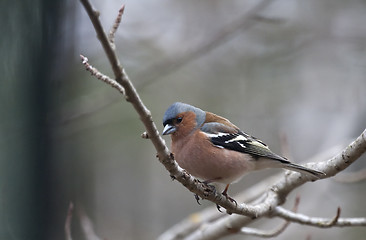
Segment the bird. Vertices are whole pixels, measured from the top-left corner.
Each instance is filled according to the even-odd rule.
[[[246,173],[267,168],[283,168],[311,176],[315,179],[321,178],[325,173],[296,164],[283,157],[272,152],[269,148],[263,141],[244,132],[226,118],[182,102],[176,102],[168,107],[163,117],[163,128],[162,135],[171,135],[171,151],[179,166],[195,177],[200,179],[207,184],[214,183],[225,184],[225,188],[222,193],[229,200],[236,203],[236,201],[228,195],[228,189],[231,184],[239,181]],[[196,199],[199,204],[197,195],[196,195]]]

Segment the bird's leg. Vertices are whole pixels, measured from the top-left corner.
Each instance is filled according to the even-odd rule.
[[[203,183],[207,185],[211,190],[211,192],[212,190],[215,194],[216,190],[215,186],[211,185],[208,184],[216,181],[220,179],[221,178],[215,178],[217,179],[212,179],[204,181]],[[216,203],[217,210],[222,213],[221,208],[221,206],[217,204]]]
[[[202,181],[198,181],[202,183],[208,188],[205,188],[205,192],[208,194],[210,192],[211,192],[215,193],[216,191],[215,187],[213,185],[209,185],[209,183],[214,182],[214,180],[217,180],[215,179],[213,180],[208,180],[201,182]],[[195,199],[200,206],[202,204],[198,201],[200,201],[200,197],[196,194],[194,194]]]
[[[206,195],[210,193],[210,192],[215,193],[216,191],[216,190],[215,186],[209,184],[213,182],[214,182],[219,179],[211,179],[209,180],[203,181],[202,183],[206,186],[205,191]],[[200,201],[200,197],[196,194],[194,194],[195,199],[199,205],[201,205],[199,201]],[[217,206],[219,210],[219,208],[221,207]],[[219,211],[221,212],[220,209]]]
[[[237,204],[236,200],[235,200],[228,195],[227,192],[230,184],[227,184],[223,192],[222,191],[222,195],[223,195],[230,201],[236,204],[237,206]]]

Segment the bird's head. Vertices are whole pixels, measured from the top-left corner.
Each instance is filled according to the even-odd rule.
[[[164,135],[175,134],[179,133],[180,134],[186,135],[202,126],[205,121],[206,115],[205,111],[202,110],[191,105],[179,102],[175,102],[167,109],[164,115],[163,119],[163,123],[164,129],[162,133]]]

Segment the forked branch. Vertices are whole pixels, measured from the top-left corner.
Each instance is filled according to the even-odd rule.
[[[314,180],[298,173],[291,173],[283,177],[274,184],[265,194],[264,200],[253,205],[241,204],[237,205],[226,198],[216,191],[209,191],[206,185],[200,182],[178,166],[164,141],[159,134],[150,112],[144,104],[117,57],[115,50],[114,39],[115,34],[120,24],[124,8],[124,5],[120,10],[108,38],[99,20],[99,12],[93,9],[93,8],[88,0],[80,0],[88,14],[111,65],[114,75],[115,80],[101,73],[95,68],[90,65],[86,57],[82,56],[82,61],[88,71],[101,80],[115,88],[124,96],[126,100],[132,104],[145,127],[146,131],[142,136],[151,140],[157,152],[157,156],[161,162],[173,177],[181,183],[188,189],[202,198],[207,199],[227,209],[227,213],[234,213],[249,217],[244,220],[249,223],[251,219],[263,217],[280,217],[288,221],[311,225],[321,227],[344,226],[364,226],[366,221],[364,218],[356,219],[344,219],[340,218],[340,208],[338,211],[336,217],[332,219],[316,218],[308,217],[304,215],[283,209],[279,205],[283,204],[288,194],[296,188],[309,181]],[[326,161],[315,163],[309,163],[308,166],[324,172],[328,174],[322,178],[327,178],[333,176],[346,168],[360,157],[366,150],[366,128],[362,134],[339,154]],[[287,225],[285,224],[275,231],[273,234],[283,231]],[[192,235],[190,239],[197,239]],[[214,236],[220,236],[220,233]],[[217,228],[213,229],[217,232]]]

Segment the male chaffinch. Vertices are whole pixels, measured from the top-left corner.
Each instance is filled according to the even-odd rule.
[[[292,163],[285,158],[273,153],[264,142],[242,131],[228,120],[213,113],[206,112],[196,107],[180,102],[175,102],[166,110],[163,120],[164,129],[162,134],[166,135],[170,134],[172,141],[171,149],[178,164],[192,175],[201,179],[208,183],[216,182],[227,184],[222,194],[232,201],[236,202],[226,194],[230,184],[239,180],[246,172],[268,168],[284,168],[313,176],[318,178],[326,174],[322,172],[311,169]]]

